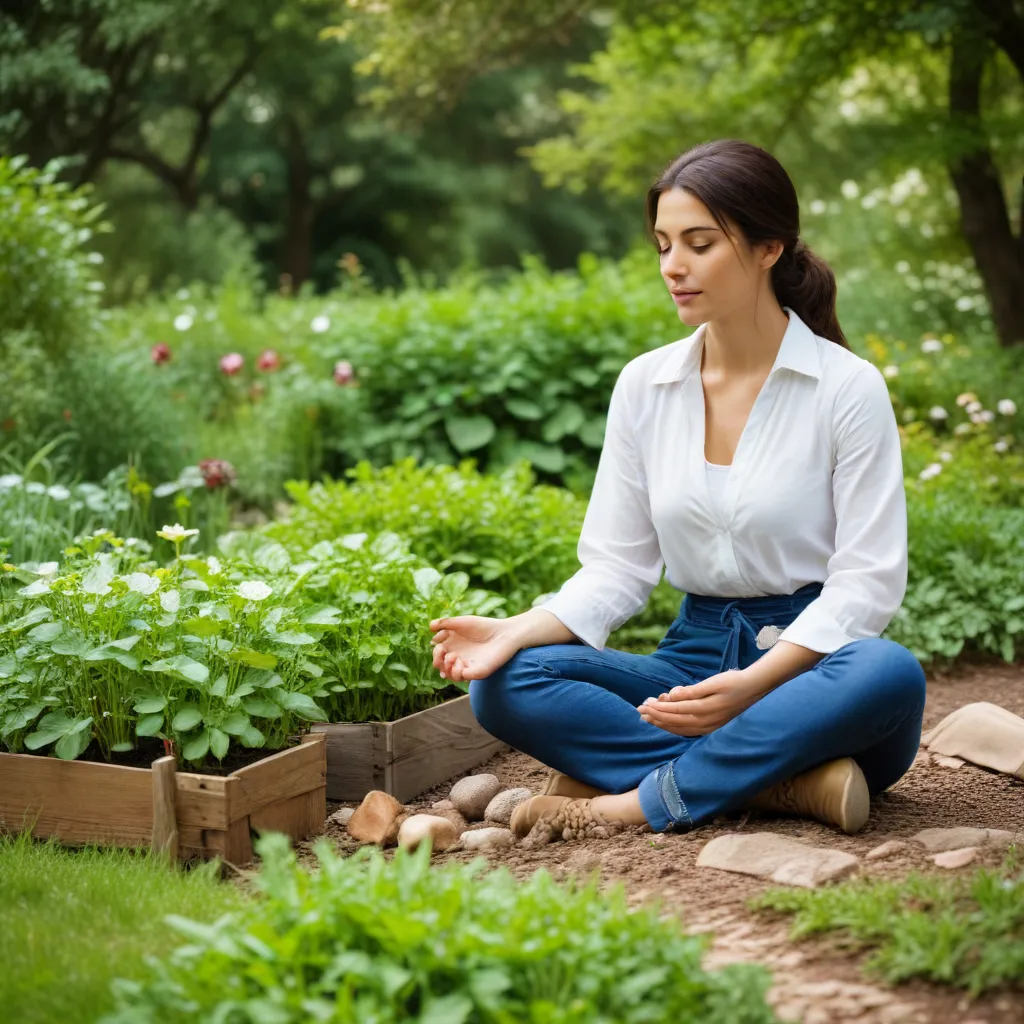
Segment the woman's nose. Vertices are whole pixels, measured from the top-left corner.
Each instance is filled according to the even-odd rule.
[[[681,252],[677,254],[671,251],[663,257],[661,270],[663,274],[667,279],[678,278],[685,278],[688,274],[688,268],[685,258],[685,254]]]

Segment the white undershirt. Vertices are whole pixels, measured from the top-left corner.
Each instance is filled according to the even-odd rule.
[[[825,654],[857,639],[880,635],[902,603],[907,581],[907,526],[900,436],[884,376],[869,361],[815,333],[787,306],[789,322],[772,370],[755,400],[729,467],[705,467],[705,403],[700,369],[706,323],[689,337],[642,354],[625,365],[611,393],[603,447],[577,550],[582,567],[542,604],[584,642],[600,651],[610,632],[643,608],[662,575],[681,593],[736,598],[789,594],[811,582],[823,582],[823,591],[785,630],[780,638]]]

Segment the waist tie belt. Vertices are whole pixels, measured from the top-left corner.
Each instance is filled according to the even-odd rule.
[[[740,599],[728,602],[723,609],[720,618],[721,623],[730,627],[719,671],[719,673],[739,668],[740,645],[741,637],[745,634],[759,650],[769,649],[777,642],[783,631],[779,626],[769,625],[759,628],[739,609]]]

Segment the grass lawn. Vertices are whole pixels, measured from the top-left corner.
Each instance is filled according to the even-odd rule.
[[[0,1018],[20,1024],[50,1024],[93,1021],[113,1007],[109,984],[114,977],[138,978],[144,973],[146,955],[163,955],[182,943],[182,936],[162,923],[165,915],[175,913],[206,922],[239,905],[243,898],[236,887],[218,880],[214,863],[192,870],[172,870],[146,853],[88,848],[73,850],[20,837],[0,840]]]

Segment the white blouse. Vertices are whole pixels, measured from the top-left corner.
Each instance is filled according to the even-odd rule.
[[[622,369],[611,394],[605,438],[577,549],[581,567],[554,595],[539,603],[584,642],[600,651],[611,633],[645,606],[665,567],[668,581],[681,592],[722,597],[787,595],[811,582],[824,582],[822,593],[783,631],[780,638],[825,654],[855,640],[880,635],[900,606],[907,583],[907,521],[900,439],[885,379],[872,363],[812,331],[788,306],[789,323],[770,374],[755,401],[722,484],[720,504],[713,499],[704,452],[705,406],[700,371],[704,324],[688,337],[635,357]]]

